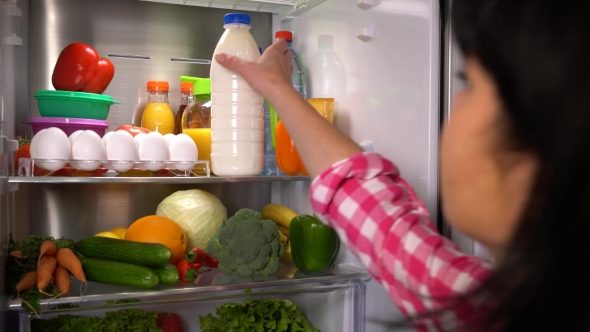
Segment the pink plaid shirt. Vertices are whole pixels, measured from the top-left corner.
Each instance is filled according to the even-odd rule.
[[[483,295],[477,299],[460,297],[476,287],[489,276],[492,270],[492,264],[484,259],[462,253],[456,245],[438,233],[436,228],[429,219],[428,213],[422,202],[417,198],[411,186],[401,178],[398,169],[389,161],[377,154],[364,152],[336,163],[313,181],[310,191],[312,207],[323,220],[336,229],[341,239],[360,259],[374,278],[382,284],[396,304],[420,331],[457,331],[462,324],[489,310]],[[429,318],[416,319],[418,315],[449,308],[440,314]]]

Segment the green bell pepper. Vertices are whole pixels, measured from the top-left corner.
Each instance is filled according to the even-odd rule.
[[[331,266],[334,262],[339,251],[340,241],[338,236],[334,229],[324,224],[315,217],[308,215],[300,215],[292,219],[289,228],[291,249],[293,262],[298,269],[307,272],[319,272]]]

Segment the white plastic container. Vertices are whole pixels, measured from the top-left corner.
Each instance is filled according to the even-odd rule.
[[[222,53],[236,56],[244,60],[255,61],[260,57],[259,49],[250,32],[250,18],[248,14],[235,13],[225,14],[224,21],[225,31],[215,49],[210,71],[211,85],[211,161],[213,173],[219,176],[255,176],[260,174],[263,168],[264,160],[264,145],[263,98],[252,89],[243,78],[219,65],[215,59],[215,54]]]

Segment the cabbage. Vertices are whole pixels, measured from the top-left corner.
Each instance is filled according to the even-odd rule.
[[[165,198],[158,206],[156,211],[156,215],[163,216],[173,220],[179,224],[187,235],[189,248],[197,247],[206,251],[209,239],[218,232],[223,221],[227,219],[227,209],[217,197],[207,191],[196,189],[190,190],[178,191]]]

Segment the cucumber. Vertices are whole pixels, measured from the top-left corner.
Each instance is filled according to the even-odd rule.
[[[172,284],[176,283],[179,279],[179,272],[176,266],[175,266],[171,264],[167,264],[165,265],[160,267],[154,268],[152,269],[158,274],[160,281],[160,283],[165,284]]]
[[[94,258],[85,257],[80,259],[85,276],[87,280],[96,282],[121,286],[125,286],[143,288],[151,288],[159,283],[159,278],[156,272],[151,268],[139,265],[123,262]]]
[[[86,257],[99,258],[153,267],[159,267],[168,263],[172,256],[170,249],[162,244],[137,242],[111,238],[95,236],[83,239],[74,244],[74,249]]]

